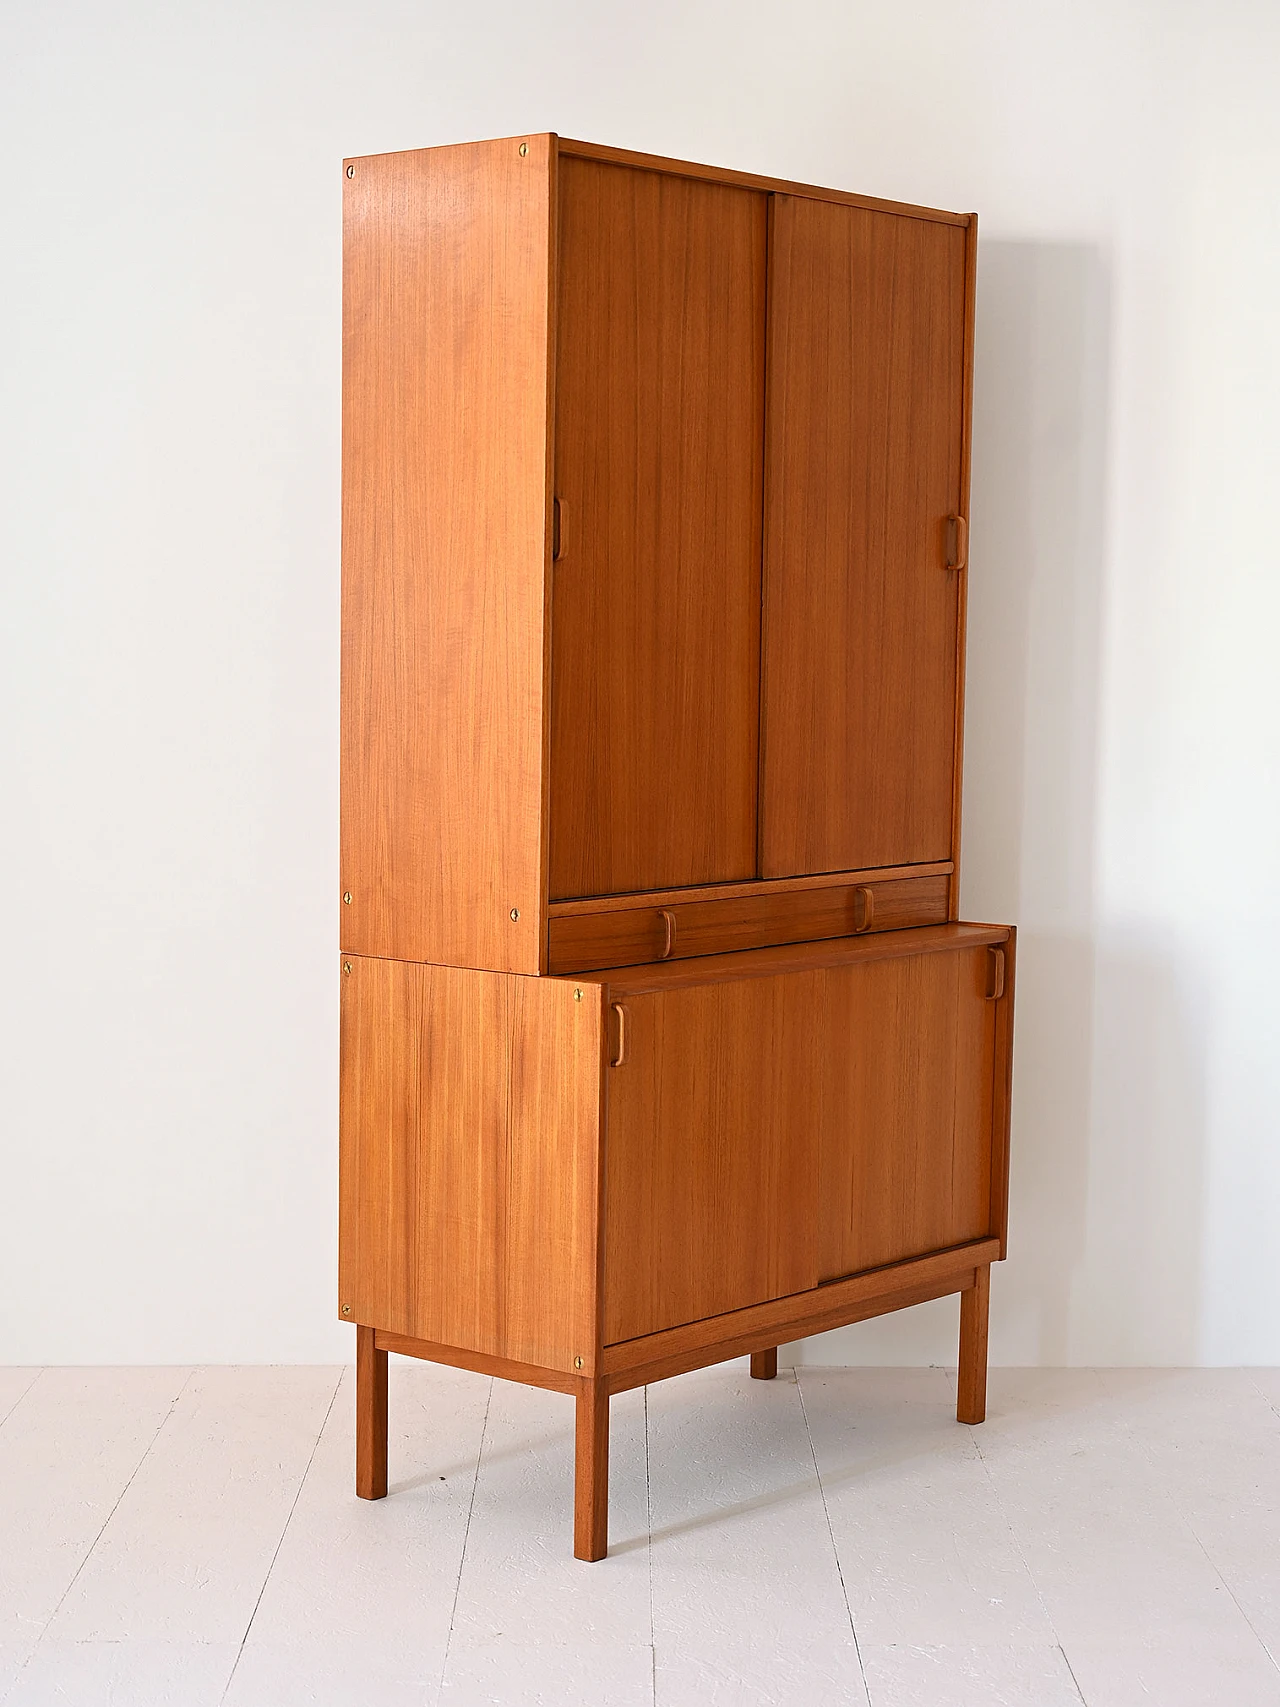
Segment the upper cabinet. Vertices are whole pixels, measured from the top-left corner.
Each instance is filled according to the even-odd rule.
[[[767,415],[763,755],[759,874],[766,878],[948,860],[952,855],[961,601],[956,560],[963,545],[962,488],[966,322],[966,230],[960,226],[786,195],[773,197],[770,253]]]
[[[895,895],[915,922],[954,916],[974,220],[624,153],[543,135],[351,160],[345,182],[341,942],[351,953],[527,973],[614,963],[615,952],[687,956],[731,945],[893,927]],[[647,914],[591,926],[616,897]],[[587,937],[588,959],[564,962]]]
[[[767,195],[655,172],[566,157],[560,167],[554,469],[558,514],[551,633],[550,887],[551,899],[731,881],[756,875]]]

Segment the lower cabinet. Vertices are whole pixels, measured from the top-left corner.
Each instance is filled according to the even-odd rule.
[[[1005,927],[944,924],[556,978],[489,972],[353,956],[342,959],[340,1316],[357,1324],[357,1492],[370,1499],[387,1493],[387,1354],[404,1353],[557,1390],[576,1399],[574,1553],[597,1560],[607,1551],[608,1424],[612,1394],[747,1352],[753,1377],[774,1375],[779,1344],[949,1293],[961,1295],[956,1416],[971,1424],[984,1418],[989,1267],[1004,1254],[1014,937]]]
[[[1001,1221],[1002,1201],[993,1202],[993,1178],[1004,1188],[994,1117],[997,1017],[995,948],[985,945],[886,955],[818,966],[725,977],[718,967],[669,981],[673,987],[611,988],[612,1021],[622,1060],[609,1072],[605,1153],[605,1342],[622,1341],[820,1286],[853,1274],[986,1236]]]
[[[348,956],[343,960],[341,1307],[345,1316],[415,1338],[562,1371],[595,1368],[605,1348],[817,1290],[842,1279],[985,1238],[1004,1239],[1013,940],[1004,927],[943,925],[579,975],[577,979],[541,978]]]

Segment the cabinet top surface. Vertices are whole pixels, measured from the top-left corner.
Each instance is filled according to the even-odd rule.
[[[976,214],[948,211],[799,182],[557,136],[553,133],[530,133],[528,137],[501,138],[479,146],[491,146],[493,141],[509,141],[515,146],[537,134],[541,134],[551,146],[553,160],[556,154],[605,162],[635,169],[655,171],[738,187],[828,201],[966,227],[976,221]],[[394,151],[403,154],[433,154],[478,146],[474,143],[446,144],[418,150]],[[344,158],[344,166],[360,159],[383,158],[387,156],[357,156]]]
[[[573,983],[607,985],[610,995],[637,995],[749,977],[795,973],[855,963],[1002,944],[1010,940],[1011,928],[1003,925],[952,923],[882,932],[876,935],[837,938],[618,968],[605,968],[570,975]]]

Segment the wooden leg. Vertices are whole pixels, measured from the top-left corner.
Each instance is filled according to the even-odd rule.
[[[576,1434],[574,1556],[583,1561],[595,1561],[606,1557],[608,1542],[608,1491],[609,1395],[604,1382],[585,1380],[580,1385],[576,1400]]]
[[[752,1378],[763,1380],[775,1379],[777,1372],[777,1347],[752,1353],[750,1359],[750,1373]]]
[[[977,1267],[975,1286],[961,1293],[959,1344],[957,1419],[968,1424],[978,1424],[984,1421],[986,1412],[987,1360],[990,1268],[988,1264]]]
[[[373,1327],[357,1325],[356,1395],[356,1493],[363,1499],[385,1498],[387,1492],[388,1372],[388,1354],[376,1348]]]

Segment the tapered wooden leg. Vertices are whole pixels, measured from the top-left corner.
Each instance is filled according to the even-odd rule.
[[[356,1389],[356,1493],[363,1499],[377,1499],[387,1496],[388,1354],[376,1348],[373,1327],[357,1325]]]
[[[984,1422],[986,1411],[987,1362],[990,1270],[990,1264],[977,1267],[975,1286],[961,1293],[959,1342],[957,1419],[968,1424]]]
[[[574,1553],[579,1560],[596,1561],[605,1557],[608,1545],[608,1491],[609,1395],[603,1381],[582,1381],[576,1400],[576,1435]]]
[[[774,1347],[752,1353],[750,1359],[750,1374],[753,1379],[770,1380],[776,1378],[778,1353]]]

